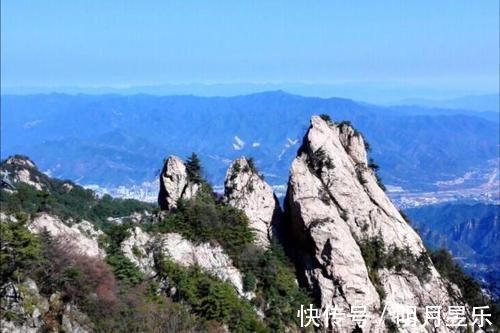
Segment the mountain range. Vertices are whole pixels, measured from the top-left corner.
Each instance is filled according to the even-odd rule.
[[[500,106],[500,96],[497,94],[489,94],[485,95],[466,96],[450,99],[443,99],[439,100],[431,99],[406,99],[398,103],[400,104],[424,106],[434,108],[459,109],[465,110],[486,111],[494,111],[499,112]]]
[[[413,190],[431,190],[483,184],[497,168],[499,133],[498,113],[443,109],[413,106],[384,107],[337,98],[328,99],[298,96],[279,91],[248,95],[229,97],[164,96],[138,95],[70,95],[58,94],[36,95],[3,95],[1,102],[2,139],[1,156],[19,153],[28,155],[45,171],[54,176],[75,180],[82,184],[97,184],[103,186],[131,185],[154,179],[161,168],[161,161],[170,154],[185,156],[196,150],[204,162],[206,177],[215,185],[221,184],[229,162],[240,155],[252,156],[268,181],[274,185],[287,183],[288,167],[301,143],[301,135],[307,128],[307,119],[314,114],[329,114],[334,121],[349,120],[373,146],[371,156],[381,167],[381,176],[386,184]],[[472,175],[459,182],[454,181],[468,173]]]
[[[464,330],[478,327],[493,332],[498,324],[498,306],[481,289],[481,285],[462,271],[447,251],[429,251],[402,212],[397,209],[386,194],[376,166],[369,158],[363,134],[346,122],[335,122],[326,114],[312,117],[291,164],[283,208],[253,158],[241,157],[231,162],[224,176],[224,194],[215,193],[203,174],[203,164],[194,152],[186,161],[176,156],[166,157],[159,175],[158,205],[97,195],[73,182],[47,176],[26,156],[14,155],[0,163],[0,198],[2,235],[0,289],[2,333],[41,332],[301,332],[311,330],[322,332],[451,332],[445,324],[453,324],[453,305],[464,305]],[[478,323],[472,306],[486,305],[492,321]],[[429,304],[442,308],[438,323],[429,321]],[[305,308],[320,312],[312,326]],[[413,313],[412,324],[400,319]],[[340,323],[336,313],[346,317]]]

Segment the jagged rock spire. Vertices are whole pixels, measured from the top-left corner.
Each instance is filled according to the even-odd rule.
[[[314,290],[323,308],[336,305],[348,313],[353,305],[367,306],[368,321],[363,331],[375,331],[382,304],[390,304],[394,307],[403,306],[450,305],[451,301],[446,287],[430,261],[424,266],[425,280],[412,268],[385,267],[382,262],[378,268],[369,267],[368,259],[361,249],[367,241],[375,239],[381,251],[385,252],[397,250],[404,254],[401,260],[425,259],[425,249],[419,236],[403,218],[381,187],[375,171],[368,162],[363,136],[347,123],[336,124],[329,120],[314,116],[301,148],[291,167],[285,209],[288,222],[286,226],[288,237],[287,250],[294,254],[302,280]],[[351,321],[351,326],[343,327],[341,331],[350,332],[354,327]]]
[[[271,186],[263,180],[253,164],[253,160],[242,157],[233,162],[230,166],[226,174],[225,183],[225,199],[228,204],[243,211],[247,216],[249,220],[250,226],[256,233],[256,245],[266,248],[270,246],[273,237],[276,237],[276,228],[281,218],[281,210],[277,199]]]
[[[189,176],[184,162],[178,156],[170,156],[165,162],[160,177],[160,188],[158,198],[158,204],[162,210],[170,210],[176,208],[179,199],[190,199],[196,194],[200,186],[197,182],[191,180]]]

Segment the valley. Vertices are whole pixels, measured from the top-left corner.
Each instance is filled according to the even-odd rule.
[[[466,173],[464,177],[457,178],[456,180],[436,182],[436,185],[440,187],[434,191],[417,191],[410,189],[403,189],[403,187],[386,184],[388,195],[397,206],[402,209],[446,203],[467,201],[494,204],[500,204],[500,181],[498,173],[498,161],[493,160],[489,162],[487,167]],[[139,184],[127,185],[122,185],[114,187],[107,187],[96,184],[84,185],[85,187],[93,190],[100,195],[108,194],[114,197],[134,199],[147,202],[157,202],[157,196],[158,180],[152,180],[150,181],[145,181]],[[271,183],[278,198],[284,198],[286,191],[286,184],[275,184]],[[223,184],[213,184],[215,192],[223,193]]]

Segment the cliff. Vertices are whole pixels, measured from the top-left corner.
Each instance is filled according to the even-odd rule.
[[[328,119],[314,116],[297,156],[292,164],[285,203],[288,220],[285,228],[288,235],[289,251],[296,260],[302,282],[313,290],[321,307],[336,306],[349,313],[351,306],[358,305],[367,306],[368,318],[363,331],[373,331],[377,329],[377,322],[385,306],[395,309],[405,306],[416,306],[420,308],[430,305],[449,305],[453,303],[444,282],[430,261],[420,238],[387,197],[376,174],[376,166],[368,158],[363,136],[346,123],[337,124]],[[351,322],[350,327],[334,328],[338,333],[356,328]]]
[[[417,327],[396,327],[401,332],[448,332],[444,325],[434,328],[422,321],[425,306],[463,305],[461,290],[438,273],[420,238],[386,195],[375,163],[368,158],[367,145],[362,135],[347,122],[335,123],[325,116],[314,116],[291,168],[283,213],[273,190],[256,168],[252,159],[242,157],[231,163],[226,174],[224,196],[215,193],[203,177],[200,162],[194,154],[185,162],[174,156],[167,158],[161,173],[158,200],[160,211],[151,205],[134,201],[102,197],[71,182],[52,179],[38,170],[33,162],[22,156],[11,157],[1,164],[2,220],[0,226],[9,240],[0,250],[8,269],[0,284],[2,304],[11,316],[2,316],[2,325],[9,331],[37,330],[43,326],[50,326],[55,331],[118,331],[134,326],[136,331],[191,331],[207,331],[209,326],[218,331],[301,332],[296,314],[302,304],[307,307],[313,301],[323,310],[333,306],[348,315],[355,306],[366,307],[366,323],[360,327],[346,317],[341,326],[324,321],[318,330],[332,332],[382,332],[395,330],[395,323],[390,320],[380,322],[380,316],[415,305],[420,323]],[[102,308],[110,311],[106,318],[100,315]],[[26,300],[36,299],[35,305]]]

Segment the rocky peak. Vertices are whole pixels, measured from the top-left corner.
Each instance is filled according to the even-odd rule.
[[[301,250],[294,254],[300,269],[301,279],[314,290],[322,307],[336,305],[349,311],[351,305],[365,305],[374,321],[364,328],[373,329],[383,302],[394,306],[413,305],[421,307],[430,304],[450,304],[448,293],[439,275],[426,256],[421,239],[405,220],[386,195],[376,174],[376,170],[368,161],[363,136],[347,123],[337,123],[314,116],[299,152],[291,167],[285,207],[289,223],[287,227],[288,241]],[[396,255],[403,264],[398,268],[373,265],[367,254],[367,250]],[[416,268],[417,262],[423,262],[420,273]]]
[[[350,122],[341,122],[338,126],[339,134],[339,138],[342,145],[353,161],[358,164],[362,164],[367,165],[368,161],[367,156],[367,145],[361,133],[356,130],[351,126]]]
[[[170,210],[177,207],[177,203],[179,199],[190,199],[196,194],[200,186],[198,183],[190,179],[185,163],[179,157],[171,156],[165,161],[160,177],[160,189],[158,198],[158,202],[162,210]]]
[[[225,201],[230,205],[243,211],[249,219],[250,227],[256,232],[256,244],[264,248],[269,246],[274,236],[276,236],[275,231],[281,217],[281,210],[277,199],[271,186],[265,182],[254,166],[253,160],[242,157],[233,162],[230,166],[226,174],[225,183]]]
[[[354,130],[350,125],[329,123],[318,117],[314,116],[311,121],[311,126],[306,135],[298,156],[292,163],[289,193],[295,186],[294,180],[301,174],[313,177],[320,197],[311,199],[320,199],[323,205],[333,208],[347,224],[356,237],[375,236],[382,232],[389,245],[393,244],[401,247],[410,246],[416,253],[420,253],[424,248],[422,242],[417,234],[406,222],[379,185],[376,172],[368,165],[364,139],[361,134]]]
[[[37,168],[34,162],[29,159],[28,157],[21,155],[16,155],[9,157],[5,162],[5,164],[18,167],[30,169],[37,169]]]
[[[2,188],[11,189],[11,190],[15,188],[14,183],[24,183],[34,187],[41,192],[45,187],[42,180],[44,176],[38,169],[35,163],[25,156],[21,155],[14,155],[3,161],[0,167],[1,181]]]

